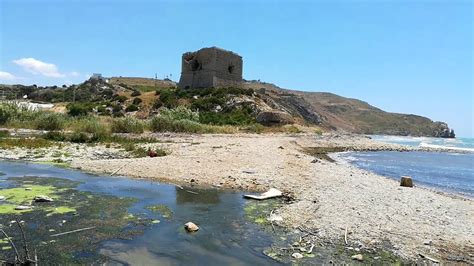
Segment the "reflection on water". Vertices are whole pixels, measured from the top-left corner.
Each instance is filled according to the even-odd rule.
[[[111,239],[101,242],[97,252],[108,258],[111,264],[121,263],[139,265],[198,264],[223,265],[232,264],[251,264],[262,265],[276,262],[262,254],[263,249],[271,245],[272,241],[271,237],[258,226],[244,219],[242,194],[235,192],[225,192],[209,189],[205,190],[191,189],[195,194],[174,186],[133,179],[90,175],[76,171],[49,166],[24,163],[0,162],[0,171],[6,173],[0,179],[5,179],[16,176],[58,177],[82,182],[76,189],[95,193],[120,197],[130,197],[136,199],[129,209],[134,215],[160,221],[145,229],[144,234],[128,239]],[[172,217],[166,219],[158,212],[153,212],[145,207],[152,205],[166,205],[173,213]],[[188,234],[183,226],[188,220],[200,225],[200,230],[196,233]],[[86,247],[77,247],[76,254],[86,255],[80,251]]]
[[[176,195],[176,204],[194,203],[215,204],[219,204],[219,193],[223,193],[216,190],[201,190],[201,193],[197,193],[193,190],[183,189],[184,188],[175,187]]]

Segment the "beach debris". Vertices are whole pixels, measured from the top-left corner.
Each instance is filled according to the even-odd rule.
[[[200,194],[198,192],[187,190],[183,188],[183,187],[179,185],[174,185],[179,188],[180,188],[180,189],[192,194],[197,194],[195,195]]]
[[[273,222],[279,222],[283,221],[283,220],[282,216],[278,215],[273,213],[273,210],[272,212],[268,218],[267,219],[268,221]]]
[[[33,200],[36,202],[53,202],[53,199],[45,195],[38,195],[36,196],[35,196]]]
[[[27,210],[32,209],[32,206],[18,205],[20,206],[16,206],[15,209],[16,210]]]
[[[69,234],[78,232],[82,232],[83,231],[95,229],[95,226],[91,227],[88,227],[74,230],[61,233],[50,235],[50,237],[55,237]]]
[[[365,260],[364,259],[362,254],[358,254],[354,255],[351,257],[353,260],[361,261]]]
[[[346,245],[348,245],[347,235],[348,233],[348,227],[347,226],[345,227],[344,240]]]
[[[432,245],[433,241],[431,240],[426,240],[422,243],[425,245]]]
[[[255,170],[247,169],[249,170],[244,170],[241,172],[248,174],[255,174],[256,172],[256,170]]]
[[[401,177],[400,186],[405,187],[413,187],[413,182],[411,177],[407,176],[403,176]]]
[[[187,231],[190,232],[195,232],[199,230],[199,227],[195,224],[192,222],[187,222],[184,226]]]
[[[152,157],[157,157],[158,155],[156,151],[149,149],[148,148],[147,155],[147,156],[151,157],[154,158]]]
[[[439,260],[433,258],[428,256],[421,253],[419,253],[419,255],[420,257],[431,261],[435,263],[439,263]]]
[[[319,160],[315,158],[315,159],[312,160],[311,163],[319,163],[320,161]]]
[[[291,256],[296,259],[300,259],[304,257],[303,256],[301,253],[296,252],[291,255]]]
[[[244,195],[244,198],[249,198],[259,200],[263,200],[276,197],[280,197],[284,194],[279,190],[274,188],[270,188],[268,191],[263,193],[259,195]]]

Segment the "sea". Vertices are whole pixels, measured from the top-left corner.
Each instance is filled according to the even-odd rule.
[[[419,147],[430,147],[445,150],[440,152],[426,152],[416,151],[404,152],[388,151],[366,152],[348,152],[339,154],[338,157],[360,168],[371,171],[380,175],[399,180],[401,176],[411,176],[414,181],[415,185],[425,187],[436,190],[446,192],[462,195],[470,198],[474,198],[474,138],[465,138],[445,139],[439,138],[417,137],[385,136],[375,135],[370,137],[375,140],[390,143]]]

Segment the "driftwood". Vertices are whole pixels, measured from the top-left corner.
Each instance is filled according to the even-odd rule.
[[[200,194],[198,192],[187,190],[183,188],[183,187],[179,185],[174,185],[179,188],[180,188],[180,189],[192,194]]]
[[[20,257],[19,253],[15,245],[11,239],[3,229],[0,229],[0,231],[8,240],[11,246],[14,250],[16,255],[16,259],[15,260],[19,259]]]
[[[428,256],[421,253],[419,253],[419,256],[426,259],[431,261],[435,263],[440,263],[440,261],[431,257]]]
[[[115,171],[110,174],[110,176],[112,176],[116,174],[126,166],[128,166],[132,161],[127,162],[129,163],[125,163]]]
[[[95,229],[96,227],[94,226],[92,227],[90,227],[78,229],[74,230],[61,233],[51,235],[50,237],[55,237],[64,235],[73,233],[80,232],[88,230]]]
[[[347,235],[348,233],[348,229],[347,225],[345,229],[344,240],[346,245],[348,245]]]
[[[21,234],[23,242],[23,247],[25,255],[24,257],[21,257],[16,246],[12,240],[3,229],[0,229],[0,231],[7,239],[14,250],[15,252],[15,257],[13,261],[4,260],[0,260],[1,264],[10,265],[26,265],[30,266],[37,265],[37,259],[36,248],[35,251],[35,255],[34,259],[30,258],[29,252],[25,235],[25,233],[22,226],[20,221],[16,218],[16,222],[21,232]]]

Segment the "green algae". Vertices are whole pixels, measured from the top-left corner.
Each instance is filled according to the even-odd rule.
[[[23,186],[14,188],[4,189],[0,189],[0,196],[4,196],[6,201],[10,203],[21,204],[28,204],[32,201],[35,196],[40,195],[45,195],[52,198],[56,198],[58,197],[55,195],[56,189],[52,186],[32,185]]]
[[[46,261],[50,264],[60,265],[65,264],[88,264],[92,262],[105,261],[106,259],[97,253],[97,247],[101,241],[109,239],[129,239],[136,235],[142,234],[146,227],[159,223],[159,220],[153,220],[129,213],[128,208],[137,201],[136,199],[106,195],[77,190],[76,187],[81,183],[61,178],[16,177],[7,179],[9,188],[0,189],[0,195],[5,196],[5,201],[0,202],[0,221],[15,221],[21,214],[21,219],[25,221],[24,228],[30,247],[34,247],[37,251],[40,261]],[[62,236],[51,240],[51,235],[94,226],[93,230]],[[38,193],[54,198],[53,202],[31,203],[32,200]],[[3,229],[14,239],[22,239],[14,225]],[[33,209],[15,212],[14,208],[20,204],[32,203]],[[0,248],[0,257],[11,258],[14,254],[12,250]],[[0,247],[9,245],[2,240]],[[85,253],[90,255],[84,256],[76,255]],[[25,188],[32,188],[26,191]]]
[[[52,207],[46,208],[47,213],[48,212],[47,216],[49,216],[54,214],[58,214],[75,213],[76,211],[76,209],[71,207],[65,206],[58,206],[56,207]]]
[[[19,214],[31,211],[34,209],[20,210],[16,210],[14,209],[18,206],[17,205],[7,204],[0,204],[0,215],[7,214],[11,214],[15,213]]]
[[[271,224],[268,218],[270,215],[272,210],[276,209],[282,206],[282,202],[278,199],[268,199],[270,200],[263,201],[249,200],[245,202],[244,211],[244,215],[245,219],[257,224],[262,225],[269,225]]]
[[[153,212],[157,212],[161,214],[162,217],[168,219],[172,219],[173,215],[173,213],[171,209],[165,205],[161,204],[157,204],[159,205],[150,205],[145,208]]]

